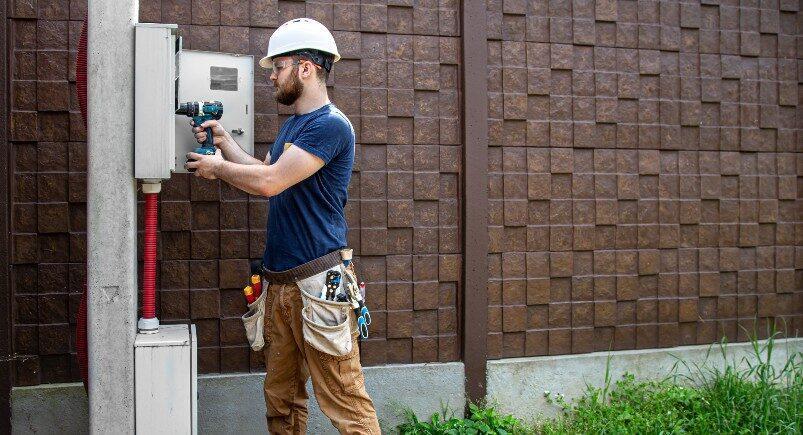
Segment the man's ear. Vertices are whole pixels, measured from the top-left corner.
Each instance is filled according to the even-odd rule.
[[[311,73],[311,69],[310,62],[303,62],[301,71],[302,73],[302,78],[310,77]]]

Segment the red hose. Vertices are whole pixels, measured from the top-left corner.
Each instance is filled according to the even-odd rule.
[[[88,392],[88,384],[89,380],[88,375],[87,333],[87,287],[86,282],[84,282],[82,295],[77,315],[76,336],[76,344],[77,358],[81,376],[86,391]]]
[[[87,32],[87,19],[85,19],[83,23],[81,33],[78,44],[78,50],[76,56],[76,90],[78,97],[78,101],[85,128],[86,128],[87,118]]]
[[[83,289],[77,317],[76,334],[76,346],[77,360],[85,389],[88,394],[88,355],[87,332],[87,285],[85,280],[83,285]],[[85,18],[82,27],[77,49],[76,62],[76,90],[80,109],[85,129],[87,121],[87,19]]]
[[[155,281],[156,277],[157,219],[157,211],[158,205],[157,201],[158,193],[145,193],[145,231],[144,254],[143,289],[143,303],[142,307],[143,318],[148,319],[155,318]]]

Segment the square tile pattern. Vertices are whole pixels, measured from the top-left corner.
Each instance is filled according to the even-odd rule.
[[[487,1],[489,145],[488,353],[493,358],[709,343],[723,336],[742,341],[755,324],[760,334],[771,324],[799,331],[803,317],[803,157],[798,119],[801,75],[797,1],[781,0],[675,2],[618,0]],[[350,118],[358,136],[348,206],[349,244],[355,248],[373,314],[372,337],[361,345],[364,365],[460,360],[462,137],[460,114],[460,12],[458,0],[325,1],[223,0],[200,3],[188,0],[140,0],[140,22],[178,23],[188,48],[262,56],[273,29],[289,18],[307,15],[332,28],[343,58],[330,77],[331,98]],[[75,93],[75,56],[86,0],[9,0],[10,144],[11,282],[15,386],[78,380],[74,338],[75,318],[86,271],[86,138]],[[178,174],[165,184],[160,199],[159,317],[166,322],[195,322],[200,337],[199,366],[202,372],[263,371],[261,356],[249,351],[239,318],[245,306],[241,294],[250,259],[261,258],[268,202],[220,184]],[[262,158],[290,111],[274,103],[264,71],[256,67],[256,154]]]
[[[560,1],[488,0],[489,218],[488,352],[490,358],[577,353],[615,349],[650,348],[713,342],[722,336],[743,341],[754,327],[764,336],[769,324],[800,331],[803,312],[803,224],[800,211],[803,168],[798,122],[800,69],[798,5],[789,1],[704,1],[700,2],[588,0]]]
[[[267,0],[225,0],[200,3],[188,0],[140,1],[140,22],[178,23],[187,49],[208,50],[263,56],[270,36],[278,25],[291,18],[309,15],[327,25],[333,32],[343,59],[337,63],[329,80],[331,100],[352,120],[357,136],[356,156],[348,202],[349,244],[356,249],[358,274],[366,283],[373,320],[370,339],[361,344],[364,365],[459,360],[457,305],[461,266],[459,227],[461,158],[458,52],[460,44],[457,1],[301,2]],[[86,247],[86,140],[75,90],[75,57],[86,1],[9,1],[11,85],[12,271],[14,351],[17,355],[15,385],[26,385],[79,379],[74,346],[75,316],[85,275]],[[239,317],[245,309],[241,290],[247,279],[249,259],[262,258],[268,202],[233,189],[224,183],[203,181],[179,174],[164,184],[160,199],[160,245],[158,315],[164,322],[193,322],[199,334],[199,367],[202,372],[264,371],[261,354],[250,352]],[[263,158],[290,110],[275,103],[265,71],[255,64],[255,155]]]

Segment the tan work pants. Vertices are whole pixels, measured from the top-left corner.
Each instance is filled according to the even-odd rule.
[[[308,395],[304,386],[311,375],[315,396],[322,411],[342,434],[381,434],[374,406],[365,389],[357,342],[357,335],[353,335],[353,350],[345,356],[336,357],[322,352],[312,347],[304,340],[301,315],[302,303],[299,287],[295,284],[272,284],[268,289],[264,327],[265,346],[263,350],[267,371],[264,386],[264,393],[267,409],[266,417],[269,432],[276,434],[302,434],[306,432]]]

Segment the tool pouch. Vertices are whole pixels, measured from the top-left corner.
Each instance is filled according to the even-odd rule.
[[[301,312],[302,318],[302,327],[304,339],[314,348],[326,354],[339,357],[349,354],[352,349],[352,331],[356,331],[350,303],[333,301],[328,300],[317,297],[325,285],[325,277],[328,270],[336,270],[343,274],[343,267],[339,265],[309,278],[296,282],[301,292],[303,307]]]
[[[245,328],[247,338],[251,347],[255,351],[261,351],[264,345],[264,323],[267,289],[267,283],[264,283],[265,289],[253,303],[249,304],[247,313],[242,316],[242,321]]]

